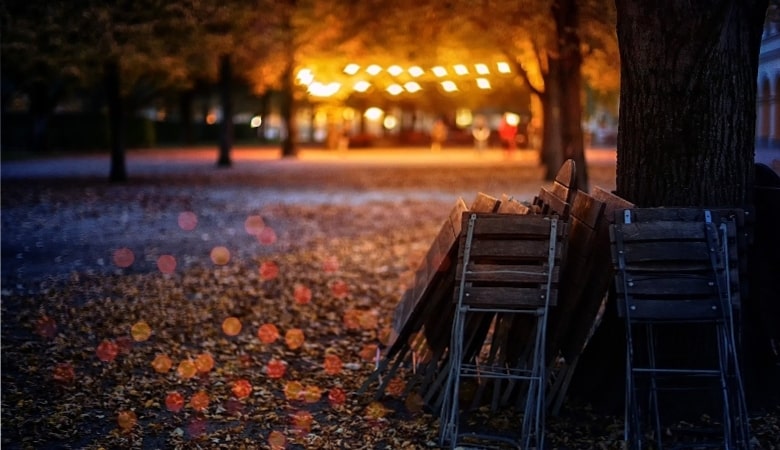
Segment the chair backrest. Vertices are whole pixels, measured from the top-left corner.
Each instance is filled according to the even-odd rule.
[[[557,289],[561,261],[564,254],[567,231],[567,224],[557,218],[538,215],[482,214],[466,212],[463,216],[456,274],[456,299],[463,298],[461,303],[486,308],[523,308],[554,305],[557,299]],[[461,297],[461,285],[464,290]]]
[[[721,227],[721,221],[717,214],[711,210],[692,208],[636,208],[616,211],[615,222],[610,228],[612,259],[616,271],[615,280],[619,315],[634,320],[676,320],[687,321],[720,319],[731,313],[731,299],[729,283],[729,265],[724,244],[726,234]]]
[[[542,187],[539,193],[534,199],[532,204],[539,213],[546,215],[558,215],[562,220],[567,220],[570,212],[570,209],[577,191],[576,164],[571,158],[563,163],[561,167],[557,173],[552,185],[549,189]]]

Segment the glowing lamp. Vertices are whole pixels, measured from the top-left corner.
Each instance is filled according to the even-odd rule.
[[[344,67],[344,72],[349,75],[353,75],[357,73],[359,71],[360,67],[360,66],[354,63],[351,63]]]
[[[448,80],[449,81],[443,81],[441,84],[442,88],[447,92],[454,92],[458,90],[458,89],[457,85],[453,82]]]
[[[389,67],[388,66],[387,72],[394,76],[397,76],[404,72],[403,68],[398,65],[393,65]]]
[[[376,75],[382,71],[382,67],[376,64],[372,64],[366,68],[366,72],[370,74],[371,75]]]

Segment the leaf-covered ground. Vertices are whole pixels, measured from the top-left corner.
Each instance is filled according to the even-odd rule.
[[[447,213],[460,195],[468,202],[478,192],[529,200],[542,184],[539,168],[526,162],[476,160],[467,164],[324,164],[290,161],[238,162],[234,168],[219,170],[208,164],[150,159],[126,184],[105,184],[102,175],[12,177],[4,164],[2,191],[2,446],[9,449],[218,448],[416,449],[437,448],[438,420],[423,409],[416,395],[403,395],[403,376],[376,402],[372,392],[356,393],[372,372],[388,332],[393,311]],[[582,408],[547,420],[550,449],[621,448],[622,420]],[[757,418],[756,442],[766,449],[779,448],[777,413]],[[592,184],[613,188],[614,165],[592,167]]]

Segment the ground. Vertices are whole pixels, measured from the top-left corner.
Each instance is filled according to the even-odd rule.
[[[265,150],[235,150],[232,168],[216,169],[216,150],[139,151],[128,154],[128,182],[108,184],[108,158],[99,156],[2,163],[2,446],[9,449],[110,448],[437,448],[438,421],[399,387],[375,401],[372,390],[357,393],[373,370],[395,307],[446,215],[460,196],[468,203],[478,192],[529,201],[544,183],[534,152],[519,152],[508,162],[498,151],[480,155],[464,149],[432,153],[422,149],[380,153],[311,151],[292,161]],[[580,408],[547,420],[550,449],[621,448],[621,419]],[[590,153],[591,185],[614,189],[614,154]],[[776,415],[761,417],[757,441],[763,449],[780,448]]]

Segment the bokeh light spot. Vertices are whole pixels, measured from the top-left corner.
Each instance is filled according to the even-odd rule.
[[[210,401],[208,393],[202,390],[194,394],[193,395],[190,400],[190,406],[195,410],[200,412],[205,411],[208,407]]]
[[[244,379],[234,381],[231,390],[234,396],[239,399],[243,399],[247,397],[251,394],[252,386],[248,380]]]
[[[222,329],[224,333],[228,336],[235,336],[239,334],[242,328],[241,322],[238,318],[234,317],[228,317],[223,321],[222,325]]]
[[[188,423],[187,427],[187,431],[191,439],[197,439],[201,437],[206,431],[207,425],[207,421],[200,417],[195,417]]]
[[[286,448],[286,437],[282,432],[278,431],[272,431],[268,437],[268,443],[272,450],[282,450]]]
[[[274,379],[278,379],[283,377],[286,371],[286,364],[282,361],[277,359],[273,359],[268,362],[266,367],[267,377]]]
[[[300,382],[296,381],[290,381],[285,384],[284,390],[285,398],[292,401],[300,399],[302,395],[304,387]]]
[[[303,434],[310,433],[313,421],[313,417],[311,413],[304,410],[300,410],[293,414],[292,420],[293,422],[293,427],[298,433]]]
[[[213,263],[217,265],[226,265],[230,260],[231,256],[230,252],[226,247],[222,246],[217,246],[212,249],[210,253],[210,257]]]
[[[195,360],[195,364],[196,368],[199,373],[206,373],[212,370],[214,366],[214,360],[211,354],[207,352],[199,354]]]
[[[361,350],[359,354],[362,359],[366,361],[375,361],[377,353],[378,348],[378,344],[365,344]]]
[[[35,333],[42,337],[47,339],[51,339],[55,337],[57,333],[57,325],[55,320],[47,315],[43,315],[36,320],[35,325]]]
[[[270,245],[274,244],[277,240],[277,236],[274,230],[270,227],[266,226],[257,234],[257,238],[260,243],[264,245]]]
[[[246,233],[255,236],[259,235],[261,231],[265,228],[265,224],[263,218],[259,215],[249,215],[245,221],[244,225]]]
[[[190,211],[184,211],[179,214],[178,219],[178,225],[182,230],[187,231],[191,231],[197,227],[198,222],[197,215]]]
[[[381,402],[377,401],[372,401],[365,409],[365,417],[369,419],[374,420],[380,419],[387,415],[387,410]]]
[[[114,250],[112,257],[114,263],[117,267],[122,268],[126,268],[132,265],[134,261],[135,257],[133,252],[128,248],[125,247]]]
[[[104,362],[110,362],[114,360],[118,354],[118,348],[114,341],[110,340],[104,340],[96,347],[96,354],[99,359]]]
[[[146,321],[139,321],[134,324],[131,329],[131,334],[133,338],[136,342],[142,342],[148,340],[151,335],[151,328]]]
[[[260,276],[263,281],[271,280],[277,277],[279,273],[279,267],[275,262],[271,261],[265,261],[260,265],[259,272]]]
[[[166,354],[158,353],[155,357],[151,364],[154,370],[158,373],[162,374],[166,373],[171,370],[172,365],[172,361]]]
[[[123,355],[129,354],[133,347],[134,342],[130,336],[123,335],[116,338],[115,343],[117,347],[118,354]]]
[[[177,263],[175,257],[171,255],[161,255],[157,260],[157,266],[159,271],[165,274],[171,274],[175,271]]]
[[[117,418],[117,423],[120,429],[124,432],[130,431],[137,423],[137,418],[136,413],[130,410],[126,410],[118,413]]]
[[[197,374],[197,368],[194,362],[190,359],[185,359],[179,363],[177,369],[177,373],[181,379],[189,379],[193,377]]]
[[[301,347],[305,341],[303,330],[296,328],[287,331],[285,335],[285,341],[287,345],[290,350],[295,350]]]
[[[305,388],[303,395],[304,401],[307,403],[317,403],[321,399],[322,395],[322,389],[317,386],[310,385]]]
[[[325,273],[333,273],[339,270],[340,265],[337,256],[329,256],[324,260],[322,264],[322,268]]]
[[[358,319],[360,327],[364,330],[374,330],[378,328],[378,313],[375,309],[370,311],[362,311],[359,315]]]
[[[166,407],[169,411],[174,412],[179,412],[184,406],[184,397],[178,392],[171,392],[166,395],[165,402]]]
[[[61,362],[56,365],[53,370],[52,377],[55,382],[65,385],[69,385],[73,383],[75,379],[75,371],[73,367],[70,363],[66,362]]]
[[[387,393],[392,396],[398,397],[402,396],[406,386],[404,380],[398,377],[393,377],[395,378],[391,379],[386,388]]]
[[[265,344],[270,344],[276,341],[279,337],[279,333],[278,329],[274,324],[266,323],[259,327],[257,335],[261,342]]]
[[[329,390],[328,398],[329,404],[333,407],[341,405],[345,403],[346,399],[346,394],[344,390],[340,388],[336,387]]]
[[[360,329],[360,311],[355,309],[349,309],[344,312],[343,321],[344,327],[348,330],[356,330]]]
[[[312,296],[312,290],[305,286],[300,284],[296,284],[294,288],[294,293],[293,293],[296,304],[304,305],[310,303]]]
[[[406,396],[405,405],[408,411],[412,413],[418,413],[423,411],[424,405],[424,401],[421,395],[415,392],[413,392]]]
[[[337,375],[341,372],[342,366],[342,362],[341,358],[337,355],[333,354],[329,354],[324,357],[323,367],[326,374],[331,375]]]
[[[349,288],[346,282],[342,280],[334,280],[330,286],[332,295],[336,298],[339,299],[345,298],[348,294]]]

